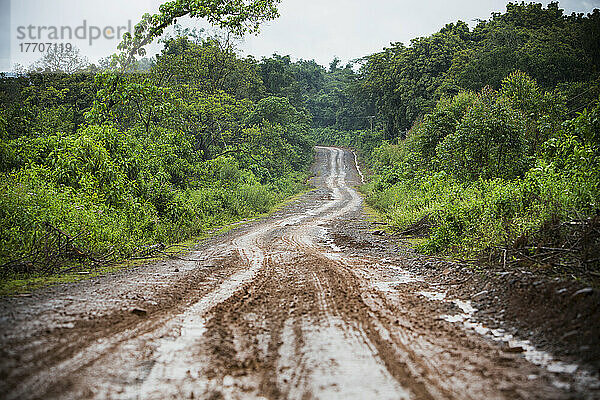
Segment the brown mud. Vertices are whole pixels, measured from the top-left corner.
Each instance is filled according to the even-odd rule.
[[[271,215],[200,243],[195,250],[180,259],[135,268],[73,284],[39,290],[30,298],[7,298],[0,300],[0,398],[13,399],[59,398],[136,399],[195,398],[344,399],[559,399],[600,397],[597,375],[598,333],[597,292],[583,291],[575,284],[545,281],[499,273],[479,274],[469,268],[415,254],[397,238],[372,234],[362,212],[362,200],[353,187],[362,182],[354,154],[347,150],[319,147],[314,168],[316,189]],[[531,285],[542,288],[541,293],[549,296],[547,305],[531,292]]]

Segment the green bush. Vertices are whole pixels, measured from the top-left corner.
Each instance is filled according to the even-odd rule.
[[[407,138],[396,145],[383,144],[373,152],[373,168],[377,174],[365,188],[368,203],[384,214],[393,228],[400,231],[425,233],[428,239],[418,247],[428,253],[451,253],[463,256],[475,256],[498,246],[511,248],[518,240],[555,242],[560,247],[560,240],[567,240],[565,231],[547,227],[561,227],[561,222],[591,218],[597,215],[600,198],[600,104],[584,111],[575,118],[559,123],[562,98],[559,94],[556,108],[546,107],[550,94],[541,92],[533,80],[518,71],[505,79],[499,93],[487,88],[477,95],[467,92],[439,102],[433,112],[413,127]]]
[[[487,87],[482,92],[468,109],[458,124],[455,132],[445,137],[437,147],[436,152],[438,168],[455,173],[462,178],[474,180],[480,178],[503,177],[512,178],[520,175],[526,168],[526,162],[523,133],[525,129],[521,115],[512,109],[507,101]]]
[[[262,184],[250,166],[242,167],[247,161],[242,153],[205,161],[193,150],[190,137],[176,131],[156,130],[147,135],[134,131],[121,132],[112,124],[102,126],[90,125],[72,135],[53,135],[35,138],[22,137],[1,143],[1,152],[10,156],[3,160],[4,179],[0,188],[0,214],[1,240],[0,265],[35,251],[44,234],[46,223],[74,236],[92,254],[111,255],[117,258],[128,257],[140,246],[158,242],[169,243],[186,239],[212,227],[266,212],[285,197],[302,189],[306,176],[304,170],[310,160],[305,149],[289,148],[288,154],[271,152],[265,176],[271,180]],[[275,129],[258,127],[280,142],[279,136],[286,134],[285,128],[279,126]]]

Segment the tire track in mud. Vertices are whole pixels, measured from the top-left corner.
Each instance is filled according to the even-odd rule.
[[[143,366],[151,365],[150,370],[144,372],[141,384],[132,386],[128,384],[123,388],[115,388],[115,382],[105,386],[96,384],[92,391],[98,397],[118,396],[125,398],[135,395],[146,397],[169,395],[176,396],[183,394],[180,389],[169,392],[159,388],[157,393],[154,388],[185,386],[184,382],[189,381],[190,369],[185,366],[198,368],[198,359],[187,350],[199,346],[200,339],[210,327],[206,326],[206,314],[212,309],[212,314],[218,314],[219,305],[237,300],[237,292],[246,294],[241,297],[246,299],[252,290],[245,287],[264,266],[265,258],[264,243],[260,242],[275,230],[296,225],[304,219],[314,219],[325,213],[343,198],[339,186],[344,174],[342,157],[344,152],[333,148],[329,153],[329,173],[326,179],[327,185],[333,189],[333,200],[325,203],[303,215],[293,215],[276,222],[268,223],[247,234],[233,240],[232,246],[245,262],[246,267],[234,274],[215,289],[204,296],[184,313],[167,322],[161,321],[159,329],[147,336],[158,336],[160,331],[161,343],[149,345],[144,337],[137,337],[124,344],[118,339],[114,345],[127,349],[135,349],[139,352],[143,346],[153,348],[151,356],[152,360],[139,363]],[[226,344],[215,344],[212,349],[213,353],[233,354],[225,347],[234,345],[235,337],[235,330],[227,332],[219,332],[219,337],[232,337],[231,342]],[[221,387],[225,385],[221,382],[207,383],[200,391],[209,392],[211,387]],[[99,358],[88,360],[93,364],[113,364]],[[110,353],[121,353],[123,349],[113,348]],[[98,379],[84,379],[89,383]],[[209,318],[213,323],[217,318]],[[169,335],[170,330],[177,332]],[[312,301],[304,301],[306,305]],[[215,368],[211,366],[207,370]]]
[[[105,314],[94,318],[94,314],[84,313],[82,318],[63,324],[69,326],[62,328],[51,321],[26,321],[40,328],[33,334],[28,332],[22,338],[14,340],[12,335],[3,334],[3,340],[10,339],[10,348],[6,347],[3,351],[10,350],[11,359],[5,359],[9,364],[2,363],[1,398],[12,399],[61,397],[65,384],[69,379],[69,375],[87,367],[98,361],[102,361],[106,354],[115,351],[121,344],[126,343],[133,337],[138,337],[161,328],[172,317],[172,313],[177,312],[187,305],[184,296],[192,298],[205,294],[208,281],[216,282],[226,280],[226,276],[231,274],[228,262],[236,262],[228,256],[223,262],[223,267],[208,278],[203,270],[197,271],[192,276],[186,275],[188,279],[179,279],[166,286],[161,283],[156,284],[158,296],[164,299],[161,305],[166,309],[150,308],[154,318],[141,320],[126,309],[111,310]],[[59,308],[52,306],[50,310],[45,311],[42,316],[57,313],[70,317]],[[188,262],[177,261],[176,265],[184,270]],[[21,322],[15,329],[16,334],[25,323]],[[15,364],[15,358],[23,365]],[[49,325],[44,329],[45,322]],[[17,356],[11,355],[18,351]]]
[[[274,292],[281,303],[265,308],[264,313],[273,325],[271,329],[273,349],[283,361],[279,360],[277,370],[291,371],[290,377],[282,379],[272,376],[274,354],[267,357],[262,388],[272,387],[268,394],[277,397],[284,393],[286,398],[326,397],[336,393],[345,397],[383,396],[386,389],[390,398],[396,398],[404,391],[384,369],[380,367],[381,363],[365,335],[357,327],[344,323],[333,293],[337,288],[331,288],[328,272],[317,267],[329,261],[319,256],[315,247],[308,247],[312,242],[313,227],[325,221],[329,215],[326,211],[342,204],[342,213],[348,198],[343,196],[341,188],[344,184],[343,150],[331,149],[328,153],[330,172],[325,181],[333,193],[333,200],[309,213],[312,217],[284,232],[268,251],[280,251],[280,255],[288,253],[288,260],[283,257],[278,258],[279,273],[287,276],[278,277],[274,269],[264,272],[268,274],[245,292],[254,294],[254,301],[262,298],[269,299]],[[217,334],[213,335],[215,342],[209,348],[225,348],[236,341],[222,331],[223,326],[236,321],[235,314],[242,313],[245,305],[233,297],[230,302],[214,310],[211,322]],[[235,352],[231,349],[218,352],[222,359],[213,363],[223,365],[224,374],[236,368],[230,361]],[[291,314],[295,314],[295,307],[300,297],[302,306],[299,317],[294,315],[287,317],[279,312],[276,319],[270,309],[283,306],[284,310],[290,308]],[[290,334],[286,334],[288,342],[280,339],[282,330],[290,331],[293,324],[293,341],[297,343],[301,340],[303,344],[300,348],[289,342]],[[358,366],[372,360],[374,365],[366,370],[375,372],[365,374],[365,369]],[[228,330],[251,332],[247,326]],[[280,348],[294,348],[293,354],[281,352]],[[303,288],[308,282],[310,289],[297,291],[291,288]],[[260,293],[263,287],[268,287],[268,293]],[[250,309],[256,311],[257,305],[251,303]],[[290,254],[296,253],[296,258],[289,259]],[[280,283],[277,288],[271,285],[276,282]],[[274,381],[278,389],[273,390]],[[230,320],[226,321],[227,316],[231,316]],[[357,207],[359,203],[349,207]]]

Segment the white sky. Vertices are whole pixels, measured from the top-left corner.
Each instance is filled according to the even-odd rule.
[[[411,39],[436,32],[446,24],[460,19],[473,27],[475,19],[487,19],[493,11],[504,11],[507,1],[503,0],[310,0],[283,0],[280,7],[280,18],[264,26],[260,37],[247,37],[244,48],[249,54],[268,55],[277,52],[282,55],[289,54],[297,58],[314,59],[322,65],[328,64],[337,55],[343,62],[379,51],[393,42],[409,43]],[[565,11],[589,12],[595,8],[600,8],[600,0],[566,0],[559,3]]]
[[[475,19],[487,19],[493,11],[505,11],[506,1],[498,0],[282,0],[279,7],[281,16],[276,20],[263,25],[260,35],[246,37],[240,45],[241,52],[259,57],[273,54],[290,55],[295,59],[313,59],[325,66],[337,55],[343,62],[379,51],[392,42],[402,42],[406,44],[413,38],[430,34],[438,30],[446,24],[460,19],[472,25]],[[130,19],[134,25],[144,12],[156,12],[161,0],[11,0],[11,46],[11,66],[15,63],[27,65],[39,58],[40,54],[22,52],[21,43],[35,40],[18,40],[16,29],[20,26],[57,26],[68,25],[75,28],[85,19],[87,24],[101,27],[127,25]],[[91,62],[116,51],[117,40],[97,39],[90,47],[88,40],[71,40]],[[600,0],[563,0],[559,6],[568,12],[588,12],[600,7]],[[0,50],[7,45],[5,38],[0,38]],[[206,25],[201,21],[195,21],[198,26]],[[0,0],[4,4],[10,0]],[[0,70],[7,69],[0,65]]]

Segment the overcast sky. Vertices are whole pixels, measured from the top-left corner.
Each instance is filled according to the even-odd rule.
[[[506,1],[495,0],[283,0],[279,6],[281,17],[264,25],[259,36],[246,37],[239,47],[244,54],[252,54],[258,57],[273,54],[290,55],[295,59],[313,59],[326,66],[336,55],[344,62],[378,51],[392,42],[403,42],[407,45],[412,38],[431,34],[446,24],[460,19],[472,25],[476,19],[487,19],[493,11],[504,11]],[[0,15],[10,8],[10,65],[17,63],[28,65],[40,57],[39,53],[26,52],[22,43],[41,41],[29,37],[29,32],[18,27],[39,26],[70,26],[75,30],[85,19],[87,27],[94,26],[100,28],[126,26],[131,22],[135,24],[143,12],[156,12],[161,1],[155,0],[0,0]],[[84,40],[62,40],[75,44],[88,59],[93,62],[115,51],[118,40],[101,37],[90,42],[89,33]],[[559,5],[568,12],[588,12],[600,7],[600,0],[563,0]],[[5,26],[0,29],[0,53],[5,53],[9,40],[1,35]],[[194,24],[203,25],[201,21]]]
[[[298,58],[313,59],[322,64],[327,64],[337,55],[343,62],[379,51],[393,42],[409,43],[411,39],[436,32],[447,23],[461,20],[473,25],[475,19],[487,19],[493,11],[504,11],[507,1],[498,0],[328,0],[283,0],[280,6],[280,18],[264,26],[260,36],[247,38],[243,47],[249,54],[268,55],[273,53],[290,54]],[[600,7],[600,0],[565,0],[559,3],[567,12],[588,12]]]

